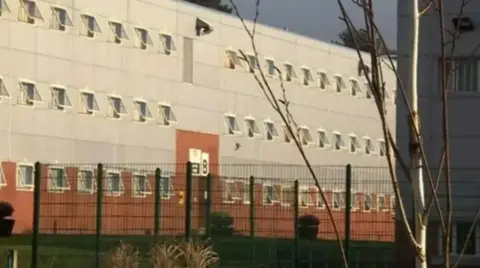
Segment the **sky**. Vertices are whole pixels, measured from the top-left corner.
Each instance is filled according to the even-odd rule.
[[[345,26],[344,22],[339,19],[340,15],[340,8],[338,7],[337,0],[260,0],[259,19],[260,23],[280,28],[288,27],[289,31],[326,41],[338,40],[338,33],[344,30]],[[397,20],[397,0],[374,0],[375,16],[377,24],[387,42],[389,48],[396,48]],[[241,15],[245,18],[252,19],[255,13],[255,4],[256,0],[233,0],[238,8]],[[359,26],[363,26],[363,14],[358,6],[354,5],[351,0],[342,0],[352,21]],[[227,4],[230,0],[222,0]]]

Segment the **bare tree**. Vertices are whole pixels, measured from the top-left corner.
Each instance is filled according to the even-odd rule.
[[[364,13],[365,33],[361,33],[353,24],[344,6],[344,0],[336,0],[340,9],[340,18],[345,24],[349,35],[353,37],[354,48],[359,59],[359,65],[371,89],[380,120],[386,147],[386,157],[392,186],[397,202],[397,214],[415,251],[415,267],[420,268],[427,268],[427,248],[426,237],[430,211],[433,205],[438,213],[443,238],[444,266],[451,268],[449,255],[452,219],[452,195],[451,190],[448,121],[448,99],[449,81],[456,70],[451,67],[456,43],[460,34],[459,23],[454,31],[448,30],[444,23],[443,0],[422,0],[420,5],[417,0],[411,0],[412,12],[412,40],[410,50],[410,78],[404,82],[397,72],[395,63],[390,53],[379,53],[378,47],[386,47],[386,43],[375,22],[372,0],[349,0],[356,4]],[[419,26],[422,14],[437,14],[439,24],[441,55],[439,60],[443,109],[442,117],[443,127],[443,150],[438,164],[433,166],[438,167],[435,175],[432,174],[423,143],[417,97],[417,75],[419,35]],[[260,65],[255,39],[260,0],[255,0],[256,12],[250,29],[240,14],[233,0],[229,0],[237,17],[241,20],[243,27],[249,36],[252,48],[256,58],[255,62],[258,72],[251,73],[268,102],[284,123],[294,142],[326,206],[328,216],[334,228],[335,235],[343,258],[344,266],[348,267],[345,251],[330,207],[322,187],[301,144],[299,128],[290,109],[290,104],[283,81],[281,69],[274,67],[280,78],[281,95],[277,95],[270,85]],[[386,119],[385,93],[385,82],[383,78],[383,68],[388,68],[394,73],[397,81],[397,92],[408,113],[410,127],[409,158],[404,158],[401,154],[402,148],[398,147],[393,133]],[[404,197],[400,187],[398,176],[404,177],[411,187],[414,203],[415,226],[411,225],[406,214]],[[446,211],[443,210],[437,194],[443,176],[446,194]],[[461,4],[457,17],[462,18],[466,6],[473,0],[458,0]],[[473,233],[480,211],[478,210],[468,235],[467,241]],[[371,68],[367,70],[366,59],[360,50],[368,50]],[[244,52],[240,50],[240,53],[249,67],[253,67]],[[368,40],[358,40],[357,36],[366,36]],[[429,197],[425,198],[425,184],[429,192]],[[460,254],[462,256],[466,247],[466,242]],[[366,44],[371,46],[371,49],[365,49]],[[459,257],[454,267],[459,264]],[[422,180],[425,175],[427,183]]]

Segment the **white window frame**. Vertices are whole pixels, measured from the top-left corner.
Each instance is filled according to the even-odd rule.
[[[247,71],[251,73],[253,73],[258,70],[259,62],[257,65],[258,60],[259,60],[257,56],[256,57],[254,53],[246,53],[246,59],[244,59],[246,62],[245,66]]]
[[[235,70],[240,67],[241,68],[243,68],[243,65],[240,59],[241,59],[237,51],[231,48],[226,48],[225,51],[226,61],[228,60],[225,65],[227,65],[225,67],[232,70]]]
[[[81,35],[89,38],[93,38],[97,35],[102,33],[101,29],[94,15],[82,13],[81,15],[82,23]]]
[[[334,76],[335,80],[335,93],[340,94],[344,93],[347,88],[345,84],[345,82],[343,78],[340,74],[337,74]]]
[[[275,78],[277,74],[276,71],[277,73],[276,67],[275,60],[274,58],[266,57],[265,59],[264,57],[265,63],[266,75],[271,78]]]
[[[385,194],[377,194],[376,196],[377,206],[377,210],[380,211],[384,212],[389,210],[388,205],[387,198]],[[381,208],[380,205],[380,199],[383,198],[384,202],[384,208]]]
[[[23,163],[17,163],[16,170],[16,189],[19,191],[32,191],[34,190],[35,178],[35,169],[34,164],[30,163],[25,163],[21,162]],[[23,178],[23,174],[20,173],[20,169],[22,166],[31,168],[32,172],[31,177],[32,175],[32,184],[24,184],[26,183],[21,181],[25,181],[25,178]]]
[[[238,200],[241,200],[243,196],[241,196],[240,192],[238,189],[237,185],[237,181],[233,179],[222,179],[222,183],[223,191],[222,197],[223,203],[234,203]],[[230,198],[232,199],[230,201],[229,197]]]
[[[294,201],[295,197],[294,189],[294,185],[292,184],[283,184],[279,187],[281,188],[280,195],[280,202],[281,206],[288,207],[290,207]],[[284,190],[291,191],[291,196],[292,200],[287,200],[287,198],[285,195]],[[292,203],[289,203],[290,202]]]
[[[395,214],[396,210],[396,199],[395,194],[391,195],[390,196],[390,210],[392,214]]]
[[[65,168],[60,166],[49,166],[48,169],[47,191],[53,193],[63,193],[68,190],[70,190],[70,185],[67,173]],[[61,170],[63,173],[64,186],[62,187],[57,186],[55,179],[53,176],[53,169],[57,170]]]
[[[367,192],[363,192],[362,208],[362,212],[369,212],[373,211],[375,206],[374,205],[373,195],[372,194]],[[371,206],[370,204],[369,209],[366,209],[367,200],[367,196],[369,196],[371,201]]]
[[[274,184],[270,182],[263,182],[262,185],[262,204],[267,206],[271,206],[275,204],[276,203],[281,202],[281,200],[279,200],[278,195],[276,192],[276,189],[275,184]],[[266,192],[267,187],[272,187],[273,197],[272,195],[271,201],[269,204],[267,200],[268,198],[268,189]]]
[[[71,19],[66,8],[53,5],[55,6],[51,6],[52,13],[52,17],[50,25],[51,28],[57,30],[62,31],[66,31],[67,27],[73,27],[73,24]],[[63,17],[64,21],[62,21],[62,17],[60,16],[62,12],[66,15]]]
[[[132,197],[137,198],[146,198],[147,196],[152,194],[149,177],[147,173],[135,172],[133,173],[132,174]],[[138,190],[138,188],[139,180],[138,182],[139,177],[143,177],[145,180],[145,187],[144,191],[142,191]]]
[[[35,82],[30,80],[22,79],[18,81],[19,90],[18,101],[18,105],[19,104],[23,106],[33,107],[35,105],[43,102],[42,98]],[[30,97],[28,93],[28,88],[25,86],[32,86],[33,94],[33,98]]]
[[[335,190],[333,191],[332,192],[332,209],[335,210],[340,210],[345,209],[346,205],[345,195],[345,191]],[[338,197],[341,199],[336,201],[336,197]],[[338,207],[336,207],[336,202],[338,203]],[[343,202],[342,200],[343,198]]]
[[[303,86],[307,87],[311,86],[314,82],[313,76],[310,68],[306,66],[302,66],[301,68],[300,66],[301,74],[301,82]]]
[[[300,141],[303,146],[308,146],[314,144],[315,141],[314,141],[309,127],[305,125],[303,125],[299,127],[299,135]]]
[[[65,87],[61,85],[52,85],[50,86],[51,90],[51,106],[53,109],[63,111],[68,108],[72,108],[72,104],[67,91],[66,87]],[[59,96],[56,91],[63,91],[64,97],[63,103],[60,102]]]
[[[326,204],[322,198],[319,190],[317,188],[316,190],[316,199],[315,208],[318,209],[324,209],[326,208]],[[327,203],[328,201],[328,197],[327,190],[325,189],[323,189],[325,196]],[[319,207],[320,201],[322,205],[320,206]],[[333,197],[332,198],[333,200]]]
[[[296,75],[295,67],[292,63],[288,62],[285,62],[283,65],[283,81],[288,82],[292,82],[299,77]]]
[[[299,201],[298,199],[299,207],[302,208],[307,208],[312,206],[316,204],[315,203],[313,200],[312,195],[312,189],[308,186],[304,185],[300,185],[302,186],[299,186],[299,191],[298,195]],[[307,195],[307,200],[303,200],[303,195]]]
[[[161,189],[159,191],[161,199],[168,200],[173,196],[175,196],[175,192],[173,183],[172,178],[172,176],[165,174],[161,174],[160,179],[160,185]],[[164,188],[163,190],[164,185],[166,182],[164,181],[167,181],[169,186],[168,185],[169,189],[166,191]]]
[[[354,154],[361,152],[362,147],[357,136],[353,133],[351,133],[347,136],[349,137],[348,146],[348,152]],[[356,148],[353,150],[352,152],[352,148]]]
[[[243,194],[242,199],[244,204],[250,204],[250,180],[248,179],[244,179],[246,180],[242,180],[243,186]],[[254,192],[255,194],[255,190],[254,188]],[[255,185],[254,186],[255,188]]]
[[[160,34],[159,32],[159,37],[161,45],[161,52],[167,55],[170,55],[177,50],[176,47],[174,37],[172,34],[165,32],[161,32]],[[168,42],[169,41],[170,41],[169,45]]]
[[[105,173],[105,195],[107,196],[111,196],[115,197],[122,196],[124,192],[124,185],[122,176],[122,172],[118,170],[107,170]],[[119,185],[120,189],[116,190],[112,190],[114,189],[110,187],[111,181],[110,182],[111,178],[109,176],[110,174],[114,174],[118,175],[119,181],[120,179]]]
[[[322,91],[326,91],[331,86],[331,82],[327,74],[328,73],[323,70],[318,70],[317,73],[317,87]],[[323,88],[322,86],[323,84]]]
[[[284,123],[282,123],[282,127],[283,133],[282,138],[283,136],[283,142],[288,143],[292,143],[294,140],[294,138],[290,132],[287,125]]]
[[[258,125],[255,118],[251,116],[246,116],[245,118],[244,116],[245,129],[246,129],[245,133],[247,137],[252,139],[261,136],[262,134]]]
[[[82,167],[84,168],[79,168],[77,171],[77,192],[83,194],[92,194],[96,192],[97,190],[97,176],[96,178],[94,169],[87,167]],[[85,184],[81,184],[87,179],[82,176],[82,172],[87,172],[91,173],[91,177],[92,183],[91,182],[92,187],[91,189],[87,189],[85,188]]]
[[[357,191],[353,191],[352,189],[351,194],[350,200],[351,202],[351,211],[354,211],[359,210],[359,205],[360,205],[358,193]],[[346,199],[346,195],[345,193],[345,197]]]
[[[450,94],[476,94],[480,93],[480,78],[479,74],[480,70],[480,59],[477,57],[459,56],[461,57],[455,57],[451,60],[447,60],[447,71],[453,71],[450,77],[448,86],[448,90]],[[467,84],[466,79],[462,79],[460,78],[465,78],[465,74],[463,77],[459,78],[458,72],[459,66],[458,68],[459,63],[469,68],[468,71],[472,74],[472,66],[476,65],[476,71],[475,76],[470,76],[471,79],[475,79],[476,85],[474,85],[474,88],[461,89],[460,86],[462,84]],[[452,60],[454,65],[453,70],[450,67],[452,64]],[[468,84],[472,83],[474,81],[469,81]],[[438,72],[439,76],[440,77],[440,72]],[[441,83],[440,78],[439,83]]]
[[[135,47],[136,47],[142,50],[146,50],[150,47],[153,46],[153,42],[150,35],[149,31],[145,28],[136,26],[138,27],[134,27],[136,35],[135,36]]]
[[[108,21],[110,32],[109,30],[110,36],[110,41],[113,42],[117,44],[121,44],[125,41],[129,40],[128,35],[124,26],[122,22],[114,20],[110,20]],[[120,33],[116,32],[120,30]]]
[[[174,111],[172,105],[168,103],[164,102],[160,102],[158,105],[159,123],[161,125],[167,127],[171,126],[173,124],[178,122]],[[167,116],[164,111],[165,108],[170,109],[169,114],[169,118],[167,118]]]
[[[323,129],[317,129],[317,148],[323,149],[327,148],[331,146],[330,139],[327,131]],[[321,146],[322,144],[323,142],[323,146]]]
[[[386,157],[386,144],[384,140],[383,139],[379,139],[377,140],[378,144],[378,156],[382,157]]]
[[[334,138],[334,142],[332,145],[332,149],[337,152],[343,151],[345,150],[347,145],[346,144],[342,133],[338,131],[332,131],[333,137]],[[339,144],[337,149],[337,138],[340,137],[341,139],[342,144]]]
[[[273,141],[280,136],[279,135],[279,134],[275,124],[276,123],[269,119],[268,119],[264,120],[265,135],[265,139],[269,141]]]
[[[19,7],[18,18],[19,21],[31,24],[35,24],[37,20],[44,21],[43,17],[38,6],[34,0],[20,0],[19,3],[20,3]],[[29,5],[34,5],[32,6]]]
[[[109,94],[111,95],[107,95],[107,97],[109,105],[109,117],[116,119],[119,119],[129,114],[126,107],[121,96],[117,95]],[[118,102],[119,107],[119,110],[117,110],[116,103],[114,102]]]
[[[79,91],[80,97],[79,99],[81,107],[84,107],[80,110],[80,114],[81,113],[89,115],[93,115],[101,110],[100,109],[94,91],[92,91],[84,89]],[[89,107],[88,98],[90,95],[92,98],[92,106],[94,107]]]
[[[236,135],[241,134],[241,133],[236,116],[237,115],[235,115],[231,113],[225,113],[224,115],[225,129],[225,133],[228,135]],[[230,124],[230,119],[233,118],[233,122],[234,124],[232,127]]]
[[[1,161],[0,163],[0,189],[7,186],[8,185],[4,172],[3,168],[1,164]]]
[[[363,137],[364,145],[364,154],[369,155],[374,155],[376,151],[375,145],[373,143],[372,138],[368,137],[369,136],[365,136]]]
[[[133,115],[135,121],[144,123],[153,119],[153,115],[146,100],[140,99],[139,100],[138,98],[133,100],[133,104],[135,109],[135,111]],[[142,111],[141,105],[145,105],[145,111]]]
[[[360,83],[356,80],[358,79],[350,78],[349,83],[350,81],[350,90],[349,94],[353,97],[359,97],[362,92],[360,85]]]
[[[463,258],[474,257],[480,257],[480,226],[478,222],[476,222],[474,229],[472,233],[473,239],[475,239],[475,246],[476,246],[474,255],[464,253]],[[462,248],[458,248],[457,233],[457,226],[458,222],[453,222],[451,232],[452,233],[451,238],[451,246],[450,250],[453,251],[448,255],[457,257]],[[439,256],[444,256],[444,237],[442,229],[440,225],[438,228],[438,248]],[[469,222],[470,224],[473,222]]]
[[[0,76],[0,102],[4,99],[10,99],[11,97],[5,84],[3,76]],[[0,1],[4,1],[5,0],[0,0]]]
[[[1,13],[6,12],[11,12],[11,11],[6,1],[7,0],[0,0],[0,16],[1,18],[3,14]]]

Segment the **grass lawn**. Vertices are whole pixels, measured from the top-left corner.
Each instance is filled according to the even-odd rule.
[[[265,265],[280,261],[290,268],[294,248],[293,239],[276,239],[240,237],[219,237],[212,240],[214,248],[219,255],[221,260],[219,266],[223,268],[246,267],[259,267],[261,263]],[[94,268],[95,260],[96,237],[91,235],[40,235],[39,242],[39,268]],[[327,264],[336,266],[340,259],[337,241],[301,241],[299,248],[301,261],[315,263],[315,267],[323,267]],[[375,262],[384,264],[387,259],[392,260],[394,247],[392,243],[362,242],[352,241],[351,254],[353,262],[363,261],[366,265]],[[6,267],[6,253],[9,248],[13,248],[19,251],[19,268],[30,268],[31,256],[31,236],[14,236],[10,238],[0,238],[0,267]],[[100,243],[100,252],[104,253],[112,249],[121,241],[136,245],[144,257],[146,262],[141,267],[150,267],[147,255],[154,241],[152,236],[102,236]],[[389,267],[389,265],[382,265],[381,267]]]

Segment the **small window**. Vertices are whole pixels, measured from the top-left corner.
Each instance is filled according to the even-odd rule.
[[[106,194],[108,195],[115,196],[119,196],[123,195],[124,187],[122,179],[121,174],[120,172],[112,171],[108,171],[106,175]]]
[[[34,169],[33,165],[29,164],[18,164],[17,169],[16,187],[17,189],[26,190],[33,190],[34,186]]]
[[[225,67],[231,69],[235,69],[242,66],[242,64],[239,57],[237,52],[235,50],[231,49],[227,49],[226,52],[226,56]]]
[[[177,122],[177,120],[172,108],[171,105],[167,104],[160,104],[159,107],[159,121],[160,125],[166,126],[170,126],[173,123]]]
[[[61,167],[49,167],[48,172],[48,176],[47,189],[49,192],[53,192],[62,193],[65,191],[70,189],[69,181],[68,180],[65,169]]]
[[[62,8],[56,7],[52,7],[52,15],[51,28],[54,29],[61,31],[65,31],[67,26],[71,27],[72,26],[73,26],[72,22],[66,10]]]
[[[52,96],[51,97],[51,105],[53,109],[59,110],[63,110],[66,108],[70,108],[72,107],[71,102],[69,98],[65,88],[58,86],[52,86],[51,91]]]
[[[364,196],[364,204],[363,208],[365,211],[369,211],[373,209],[374,204],[373,203],[373,199],[371,194],[367,193],[365,193]]]
[[[32,82],[29,82],[23,81],[19,83],[20,90],[19,94],[18,103],[22,105],[32,106],[36,103],[42,102],[42,99],[37,89],[36,85]]]
[[[4,83],[2,78],[0,76],[0,102],[2,99],[6,99],[10,98],[10,95]]]
[[[224,190],[223,188],[223,198],[224,202],[235,202],[235,200],[240,200],[241,198],[240,192],[238,189],[236,182],[232,180],[227,179],[223,181]]]
[[[4,12],[10,12],[10,10],[7,4],[6,0],[0,0],[0,17],[2,16]]]
[[[312,199],[311,191],[308,186],[304,186],[306,187],[300,187],[299,192],[299,204],[301,207],[305,207],[312,206],[314,203]]]
[[[82,26],[81,33],[84,37],[85,36],[92,38],[97,34],[101,34],[101,30],[95,17],[94,17],[90,15],[83,14],[81,15],[82,21]]]
[[[276,191],[275,186],[271,184],[263,184],[263,199],[263,204],[267,205],[271,205],[275,202],[279,201]]]
[[[330,86],[330,80],[328,78],[327,74],[323,72],[318,72],[318,74],[317,87],[323,90],[328,89],[326,88]]]
[[[351,193],[350,202],[350,207],[353,211],[354,210],[358,209],[360,204],[359,199],[358,193],[357,195],[356,193],[352,191]]]
[[[294,187],[290,185],[282,185],[281,188],[281,204],[285,206],[288,206],[293,205],[294,198],[295,196],[294,191]]]
[[[386,156],[386,146],[385,141],[381,140],[378,141],[379,145],[379,156],[383,157]]]
[[[279,136],[279,135],[274,122],[268,120],[264,122],[265,126],[265,136],[267,140],[273,140],[277,137]]]
[[[321,209],[325,208],[325,203],[319,191],[317,189],[316,196],[316,206],[317,208],[321,208]],[[325,195],[326,195],[325,191],[324,190]],[[328,198],[327,197],[327,196],[324,197]]]
[[[229,114],[225,115],[225,121],[226,133],[232,135],[241,133],[240,132],[240,131],[237,120],[235,115],[234,115]]]
[[[132,189],[132,196],[135,197],[141,197],[143,198],[152,193],[150,185],[149,180],[146,174],[133,174]]]
[[[153,44],[149,33],[146,29],[137,27],[135,28],[136,34],[135,43],[135,47],[139,48],[143,50],[146,50],[148,46],[152,46]]]
[[[289,82],[296,78],[297,78],[297,76],[294,68],[292,64],[288,63],[284,64],[284,80]]]
[[[356,152],[361,151],[361,146],[359,142],[357,137],[355,135],[351,134],[350,136],[349,134],[349,152],[352,153],[358,153]]]
[[[397,102],[397,90],[392,90],[392,102],[395,106]]]
[[[340,93],[346,89],[346,86],[342,77],[340,76],[335,76],[335,89],[337,93]]]
[[[388,210],[386,199],[387,198],[383,195],[377,195],[377,198],[378,208],[380,211],[384,211]]]
[[[1,166],[1,162],[0,164],[0,190],[3,187],[7,186],[7,183],[3,169]]]
[[[37,5],[34,1],[26,0],[20,0],[20,3],[18,15],[18,20],[22,22],[25,22],[30,24],[34,24],[36,20],[40,20],[43,21],[43,17]]]
[[[345,193],[343,192],[333,192],[333,208],[336,209],[341,209],[345,208]]]
[[[109,116],[113,118],[119,118],[122,116],[127,115],[127,111],[125,106],[121,97],[117,96],[108,96],[108,100],[110,105],[109,110]]]
[[[310,132],[309,128],[306,126],[301,126],[299,130],[300,137],[302,145],[306,145],[305,146],[310,144],[313,143],[313,139]]]
[[[345,147],[345,143],[342,134],[338,132],[335,132],[333,133],[334,137],[334,150],[336,151],[340,151],[344,149]]]
[[[160,179],[160,194],[161,198],[166,199],[170,199],[171,196],[174,196],[174,189],[172,181],[172,178],[169,176],[162,176]]]
[[[257,71],[258,69],[257,57],[255,55],[251,54],[247,54],[247,59],[246,59],[248,62],[247,66],[246,66],[248,71],[251,73],[254,73],[256,69]]]
[[[247,180],[243,182],[243,199],[244,203],[250,203],[250,182],[251,181]]]
[[[143,100],[134,100],[135,111],[134,116],[134,120],[137,121],[141,122],[145,122],[152,119],[153,117],[147,102]]]
[[[330,144],[330,143],[328,135],[326,131],[322,130],[318,130],[317,135],[318,133],[318,142],[317,146],[320,148],[325,148],[331,145]]]
[[[476,93],[480,91],[478,74],[479,66],[479,62],[478,58],[474,57],[466,57],[462,58],[457,58],[447,61],[447,70],[449,75],[450,73],[448,88],[450,92],[455,93]]]
[[[94,114],[94,112],[96,112],[100,111],[100,109],[95,96],[93,92],[88,92],[82,91],[84,92],[80,92],[81,106],[82,104],[81,112],[87,114]]]
[[[395,214],[396,208],[396,202],[395,195],[391,195],[390,200],[390,209],[392,214]]]
[[[372,89],[370,86],[371,85],[367,82],[365,83],[366,93],[366,97],[367,99],[371,99],[373,98]]]
[[[273,59],[265,59],[267,72],[267,75],[273,77],[276,75],[276,71],[275,62]]]
[[[171,35],[162,33],[161,35],[160,33],[160,39],[162,47],[161,48],[163,53],[167,54],[165,55],[170,55],[171,53],[176,51],[176,48],[175,43]]]
[[[289,143],[293,141],[293,139],[292,134],[291,134],[287,125],[283,125],[283,141],[287,143]]]
[[[358,82],[357,81],[352,79],[351,81],[350,79],[351,87],[350,92],[351,96],[357,97],[356,96],[361,93],[361,89]]]
[[[372,138],[366,137],[364,139],[364,150],[365,154],[369,155],[375,152],[375,147],[371,139]]]
[[[128,37],[126,32],[125,29],[121,23],[117,22],[110,21],[109,23],[110,27],[110,41],[115,42],[113,43],[121,44],[122,42],[122,40],[128,40]]]
[[[96,190],[96,179],[94,175],[94,171],[90,169],[79,169],[77,175],[77,191],[80,193],[86,193],[91,194],[95,192]]]
[[[254,118],[245,118],[245,123],[247,131],[247,136],[251,138],[261,135],[261,133],[256,122]]]
[[[305,86],[307,86],[311,84],[314,80],[310,70],[311,69],[303,67],[305,68],[301,68],[302,74],[302,84]]]

